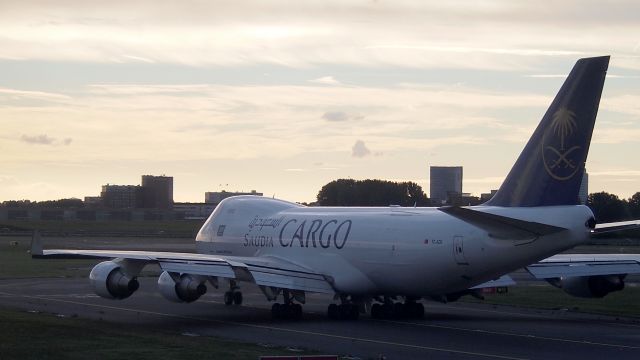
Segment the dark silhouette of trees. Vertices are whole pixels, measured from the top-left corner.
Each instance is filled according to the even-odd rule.
[[[596,219],[599,223],[625,220],[631,218],[627,201],[619,199],[616,195],[605,192],[599,192],[590,194],[589,193],[587,205],[590,207],[594,214]]]
[[[387,206],[391,205],[410,206],[428,206],[430,202],[420,186],[412,182],[405,182],[399,183],[380,180],[365,180],[339,179],[324,185],[317,195],[317,204],[323,206]]]
[[[636,219],[640,218],[640,192],[636,192],[628,201],[629,212],[634,219]]]
[[[21,209],[38,208],[64,209],[79,208],[84,207],[84,203],[81,199],[73,198],[67,198],[69,199],[50,200],[37,202],[28,200],[13,200],[5,201],[1,203],[2,206],[8,208],[17,208]]]

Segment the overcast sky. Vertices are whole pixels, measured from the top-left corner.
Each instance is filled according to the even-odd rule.
[[[141,174],[174,176],[174,200],[203,202],[205,191],[256,191],[291,201],[313,201],[322,185],[339,178],[415,181],[429,194],[429,165],[464,166],[463,191],[477,194],[498,188],[575,61],[584,56],[612,55],[588,162],[590,192],[607,191],[625,198],[640,190],[640,3],[636,1],[402,1],[57,1],[0,1],[0,201],[14,199],[41,200],[98,195],[102,184],[139,184]]]

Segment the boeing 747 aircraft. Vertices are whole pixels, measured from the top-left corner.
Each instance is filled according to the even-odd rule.
[[[578,193],[609,61],[606,57],[579,59],[495,196],[484,205],[469,207],[409,208],[389,206],[380,208],[308,207],[290,202],[253,196],[232,197],[221,202],[196,236],[197,253],[101,250],[44,250],[37,235],[32,245],[32,257],[87,257],[112,259],[97,264],[90,273],[90,280],[97,294],[105,298],[126,299],[140,287],[136,278],[145,265],[157,263],[163,271],[158,280],[159,292],[168,300],[187,303],[195,301],[205,293],[208,285],[218,288],[222,278],[229,288],[224,297],[227,304],[242,304],[242,296],[238,284],[245,281],[257,284],[268,301],[273,301],[272,311],[274,318],[301,318],[306,293],[335,293],[335,303],[327,306],[330,318],[355,319],[363,312],[380,319],[397,315],[420,317],[425,313],[421,299],[452,301],[479,288],[513,283],[507,274],[521,268],[575,296],[598,297],[623,289],[625,275],[640,272],[640,255],[555,255],[584,243],[594,234],[640,227],[640,221],[621,223],[598,224],[590,208],[578,204]]]

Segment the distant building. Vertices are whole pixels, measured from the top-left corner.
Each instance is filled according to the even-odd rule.
[[[142,192],[140,186],[130,185],[112,185],[108,184],[102,186],[101,197],[103,205],[108,208],[123,209],[130,209],[140,207],[142,200]]]
[[[94,207],[98,207],[102,205],[102,197],[98,196],[85,196],[84,198],[84,202],[85,206]]]
[[[491,190],[491,192],[489,193],[482,193],[480,197],[480,201],[483,203],[489,201],[497,192],[497,190]]]
[[[197,203],[173,203],[173,213],[180,214],[176,217],[184,219],[206,219],[213,211],[216,208],[217,204]]]
[[[585,206],[588,200],[588,174],[585,167],[583,174],[578,196],[579,200],[579,203]]]
[[[218,204],[224,199],[233,196],[244,195],[248,195],[263,196],[263,193],[259,193],[254,190],[248,193],[242,192],[228,192],[224,190],[220,192],[205,192],[205,203],[210,204]]]
[[[439,166],[430,166],[430,200],[435,206],[446,204],[450,204],[455,199],[459,199],[462,195],[462,188],[463,168],[460,166],[449,167]]]
[[[142,202],[141,207],[145,208],[166,209],[170,209],[173,204],[173,177],[162,176],[142,175]]]

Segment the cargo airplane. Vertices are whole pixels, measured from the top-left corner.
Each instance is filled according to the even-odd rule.
[[[43,250],[39,236],[33,236],[32,257],[85,257],[109,259],[96,265],[88,276],[96,293],[105,298],[126,299],[139,288],[137,276],[147,264],[158,264],[162,271],[158,281],[159,292],[170,301],[188,303],[197,300],[207,291],[207,286],[230,285],[224,296],[225,304],[242,304],[241,282],[255,283],[272,304],[274,318],[300,319],[306,293],[327,293],[335,296],[327,311],[330,318],[357,319],[360,313],[368,313],[376,319],[396,316],[421,317],[425,314],[422,300],[454,301],[462,295],[473,294],[480,288],[514,284],[507,274],[521,268],[575,296],[598,298],[623,288],[626,274],[640,273],[640,255],[557,255],[564,251],[588,241],[593,234],[640,227],[640,221],[598,224],[590,208],[579,204],[578,193],[609,61],[609,56],[579,59],[495,196],[482,205],[466,207],[309,207],[290,202],[253,196],[238,196],[222,200],[195,238],[197,253],[105,250]]]

